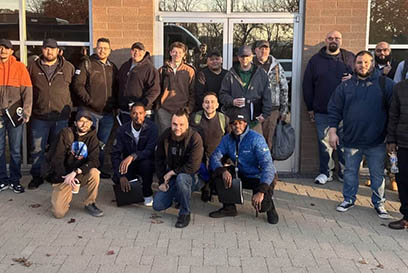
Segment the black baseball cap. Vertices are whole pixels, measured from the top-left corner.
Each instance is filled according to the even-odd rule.
[[[75,120],[77,121],[81,119],[83,117],[87,118],[88,120],[93,121],[92,115],[91,112],[90,112],[86,110],[81,110],[77,112]]]
[[[145,51],[145,47],[143,43],[139,42],[135,42],[132,46],[131,48],[132,50],[136,48],[140,50],[141,50]]]
[[[257,41],[255,46],[256,48],[267,47],[269,48],[270,46],[268,41],[264,40],[260,40],[258,41]]]
[[[211,53],[207,55],[207,58],[213,57],[214,56],[221,57],[221,55],[219,51],[211,51],[213,52],[209,52]]]
[[[9,41],[11,40],[6,39],[2,38],[4,39],[0,39],[0,45],[4,46],[6,48],[11,49],[13,47],[11,42]]]
[[[43,46],[41,47],[46,48],[46,47],[53,48],[58,48],[58,45],[56,40],[51,38],[48,38],[43,41]]]
[[[230,119],[230,123],[232,123],[237,120],[242,120],[248,123],[248,116],[247,112],[245,108],[240,108],[234,107],[231,112],[229,116]]]

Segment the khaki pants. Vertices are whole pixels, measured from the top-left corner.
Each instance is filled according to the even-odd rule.
[[[72,188],[70,185],[63,183],[53,184],[53,190],[51,200],[52,208],[52,212],[56,218],[61,218],[65,216],[69,209],[72,198]],[[84,202],[85,207],[86,206],[95,202],[98,192],[98,188],[100,180],[100,171],[96,168],[92,168],[89,173],[79,178],[81,184],[81,188],[86,186],[87,188],[88,195]]]
[[[272,147],[273,139],[275,130],[280,113],[279,110],[276,110],[272,111],[269,117],[265,119],[266,120],[262,123],[262,127],[263,135],[266,141],[269,148],[270,150]]]

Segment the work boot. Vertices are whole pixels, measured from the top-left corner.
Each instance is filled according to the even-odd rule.
[[[278,215],[275,207],[271,208],[268,212],[267,210],[267,219],[268,223],[273,224],[277,224],[279,220],[279,216]]]
[[[407,229],[408,227],[408,221],[404,219],[403,219],[396,221],[392,222],[391,221],[388,225],[389,228],[399,230],[403,229]]]
[[[176,228],[183,228],[189,225],[190,219],[190,214],[185,214],[187,215],[179,215],[177,219],[177,221],[175,225]]]
[[[232,217],[236,216],[237,215],[237,211],[235,205],[226,205],[228,206],[224,206],[220,209],[216,211],[209,213],[209,217],[214,218]]]

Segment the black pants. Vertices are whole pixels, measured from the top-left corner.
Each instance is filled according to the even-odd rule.
[[[129,165],[127,174],[126,175],[129,181],[133,179],[138,175],[142,178],[143,186],[143,196],[146,197],[152,196],[153,194],[151,186],[152,184],[154,168],[154,162],[151,160],[135,160]],[[114,177],[113,179],[114,183],[119,184],[120,182],[118,177]]]
[[[403,215],[405,220],[408,220],[408,148],[403,148],[399,147],[397,152],[398,162],[399,173],[396,174],[396,180],[398,187],[399,198],[401,203],[400,211]]]

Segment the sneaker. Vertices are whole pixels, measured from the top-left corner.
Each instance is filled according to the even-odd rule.
[[[153,203],[153,197],[151,196],[149,197],[144,197],[144,205],[148,207],[152,207]]]
[[[336,210],[340,212],[345,212],[347,211],[354,206],[354,203],[352,203],[347,201],[343,201],[342,203],[337,206]]]
[[[95,203],[91,203],[93,204],[90,204],[86,206],[85,205],[85,210],[90,214],[93,216],[98,217],[104,216],[103,215],[103,211],[102,211],[97,207],[96,207]]]
[[[237,211],[235,205],[231,205],[233,206],[226,206],[216,211],[209,213],[209,217],[214,218],[232,217],[236,216],[237,215]]]
[[[190,219],[190,214],[185,214],[187,215],[179,215],[177,219],[177,221],[175,225],[176,228],[183,228],[189,225]]]
[[[333,180],[332,176],[328,177],[326,176],[328,175],[323,174],[319,174],[315,179],[315,183],[318,184],[324,185],[325,184],[328,182]]]
[[[33,177],[33,179],[31,181],[28,185],[28,189],[31,190],[37,189],[40,185],[44,183],[42,178],[38,177]]]
[[[388,213],[384,207],[384,206],[385,205],[381,204],[377,207],[375,207],[375,209],[377,213],[378,216],[383,219],[390,219],[391,217]]]
[[[9,187],[9,185],[3,182],[1,182],[0,185],[0,192],[8,189]]]
[[[18,194],[23,193],[25,192],[24,187],[20,184],[10,184],[10,188],[16,193]]]
[[[268,211],[267,212],[267,219],[268,223],[273,224],[277,224],[279,220],[279,217],[275,208],[275,207],[273,208]]]

